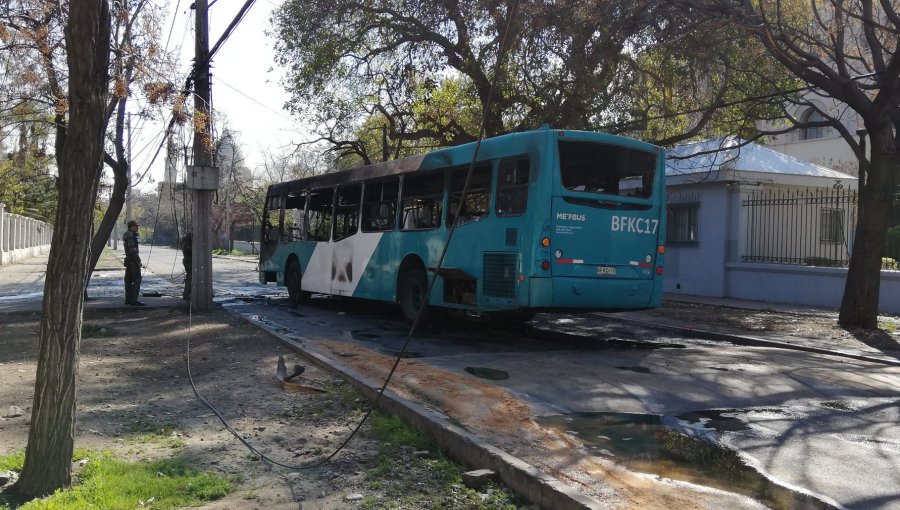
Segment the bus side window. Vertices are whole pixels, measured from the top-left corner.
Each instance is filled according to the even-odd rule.
[[[441,224],[443,197],[443,172],[430,172],[426,175],[404,176],[402,207],[403,212],[401,230],[418,230],[439,228]]]
[[[497,189],[496,211],[498,216],[515,216],[523,214],[527,207],[527,198],[529,179],[530,161],[527,157],[517,159],[506,159],[501,162],[498,174]]]
[[[307,206],[307,217],[308,231],[307,240],[314,241],[328,241],[330,238],[332,223],[332,207],[334,199],[334,188],[326,188],[309,192],[309,196]]]
[[[263,215],[263,241],[276,242],[279,240],[279,225],[281,210],[281,195],[267,197],[266,206]]]
[[[386,181],[376,182],[367,182],[365,186],[362,217],[362,232],[370,232],[389,231],[394,229],[398,196],[399,178],[394,178]]]
[[[304,211],[306,199],[305,195],[298,191],[294,191],[287,194],[285,203],[284,222],[282,233],[282,239],[286,241],[295,241],[303,239],[304,223]]]
[[[335,240],[343,239],[357,233],[359,225],[359,216],[361,196],[361,183],[352,184],[338,187],[336,195],[334,226],[335,231],[334,236]]]
[[[472,174],[462,207],[459,211],[459,219],[455,222],[457,226],[476,221],[488,215],[490,205],[491,165],[479,165],[473,169]],[[454,216],[458,209],[468,172],[468,168],[455,169],[451,174],[448,213],[448,224],[453,224]]]

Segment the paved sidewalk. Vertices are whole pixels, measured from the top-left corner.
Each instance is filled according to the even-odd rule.
[[[0,313],[27,312],[41,311],[43,290],[49,253],[23,260],[19,263],[0,267]],[[124,267],[122,263],[124,255],[122,251],[105,250],[99,261],[88,286],[88,299],[85,303],[85,308],[134,308],[124,305]],[[142,296],[140,300],[150,307],[171,307],[185,304],[180,298],[182,288],[182,277],[174,279],[160,276],[150,271],[145,271],[141,287],[142,294],[159,294],[158,297]]]

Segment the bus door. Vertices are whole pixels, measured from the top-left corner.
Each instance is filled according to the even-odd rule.
[[[303,268],[302,290],[311,292],[331,294],[331,281],[333,246],[331,239],[333,220],[334,188],[324,188],[310,191],[308,196],[306,216],[307,233],[304,245],[304,255],[309,260]]]
[[[369,257],[364,253],[363,238],[358,234],[360,223],[360,206],[362,195],[362,187],[360,182],[337,187],[335,195],[333,241],[331,255],[330,277],[331,293],[339,295],[353,296],[360,278],[360,274],[364,269]]]
[[[561,186],[559,196],[553,196],[551,226],[552,276],[617,279],[654,279],[659,234],[661,230],[661,207],[656,178],[661,171],[656,153],[618,145],[589,142],[559,140]]]

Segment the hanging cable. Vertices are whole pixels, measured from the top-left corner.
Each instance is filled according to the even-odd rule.
[[[190,364],[190,352],[191,340],[190,327],[187,342],[186,360],[188,377],[193,390],[198,399],[217,416],[227,430],[253,453],[270,464],[293,470],[304,470],[319,467],[334,458],[354,438],[364,425],[382,397],[407,349],[413,335],[427,305],[430,294],[454,234],[456,221],[449,226],[447,237],[433,274],[430,280],[422,302],[419,307],[401,348],[397,355],[391,368],[369,409],[363,416],[355,427],[339,446],[323,459],[304,465],[289,465],[271,459],[251,444],[232,428],[225,417],[211,404],[199,394],[192,376]],[[515,0],[509,12],[509,16],[501,41],[495,65],[494,76],[483,111],[488,112],[492,106],[494,92],[502,63],[507,47],[507,40],[519,1]],[[486,128],[487,115],[483,114],[478,137],[469,166],[459,203],[454,218],[459,217],[468,188]]]

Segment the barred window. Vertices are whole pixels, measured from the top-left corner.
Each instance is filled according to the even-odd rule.
[[[844,210],[835,208],[821,208],[820,235],[820,241],[823,243],[842,244],[844,241]]]
[[[666,243],[670,245],[681,244],[699,244],[699,202],[687,202],[668,205],[667,214],[667,227]]]

